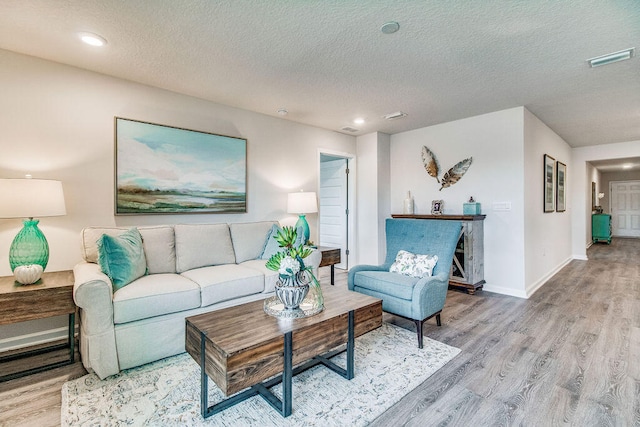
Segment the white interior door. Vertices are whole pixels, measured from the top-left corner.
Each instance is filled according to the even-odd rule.
[[[348,248],[347,217],[348,197],[347,174],[347,159],[340,159],[322,162],[320,166],[320,179],[319,200],[320,204],[319,221],[319,244],[323,246],[336,247],[341,249],[341,262],[334,267],[345,269],[347,268],[347,252]]]
[[[623,182],[610,182],[610,189],[611,201],[610,210],[612,217],[612,235],[620,237],[640,237],[640,181],[627,181]]]

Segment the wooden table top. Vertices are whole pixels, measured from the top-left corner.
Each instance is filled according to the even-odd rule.
[[[186,320],[199,330],[207,333],[207,340],[211,341],[228,355],[232,354],[274,339],[281,338],[286,332],[301,330],[341,315],[346,315],[350,311],[381,304],[381,299],[340,288],[327,286],[322,288],[325,305],[324,310],[320,313],[306,318],[296,319],[279,319],[265,313],[263,307],[264,301],[260,300],[186,318]]]
[[[69,271],[48,272],[44,272],[40,280],[33,284],[25,285],[16,282],[14,276],[8,276],[0,277],[0,294],[4,294],[36,291],[56,288],[73,287],[74,285],[74,276],[72,271],[68,270]]]

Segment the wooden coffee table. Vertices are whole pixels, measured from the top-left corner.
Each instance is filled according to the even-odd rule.
[[[325,306],[324,312],[306,318],[296,319],[280,319],[267,315],[263,309],[263,301],[257,301],[186,318],[186,350],[201,367],[201,409],[204,419],[255,395],[260,395],[285,418],[292,412],[292,376],[319,364],[323,364],[349,380],[354,377],[354,338],[377,328],[382,325],[382,300],[336,287],[323,287]],[[209,407],[208,402],[208,378],[212,379],[226,396],[246,390]],[[334,364],[328,359],[346,349],[334,349],[346,343],[347,365],[346,370]],[[267,389],[280,383],[283,388],[282,401]],[[272,380],[262,382],[275,376]]]

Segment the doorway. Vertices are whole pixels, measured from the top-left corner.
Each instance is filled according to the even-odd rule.
[[[614,181],[610,183],[610,209],[612,224],[612,235],[616,237],[640,237],[640,181]]]
[[[320,153],[319,182],[319,246],[339,248],[341,252],[341,262],[335,265],[336,268],[349,269],[349,260],[353,254],[350,248],[352,230],[351,217],[351,207],[354,199],[353,194],[354,185],[350,182],[352,175],[350,169],[352,158],[334,154]]]

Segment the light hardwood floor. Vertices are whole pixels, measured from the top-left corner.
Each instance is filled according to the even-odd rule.
[[[505,425],[541,426],[564,425],[587,426],[640,426],[640,254],[640,239],[614,239],[610,246],[599,244],[588,249],[589,261],[573,261],[527,300],[485,292],[470,295],[450,290],[439,328],[433,319],[425,324],[425,335],[461,349],[462,353],[373,422],[373,426],[482,426]],[[57,426],[60,421],[61,386],[67,380],[85,374],[80,363],[0,384],[0,426]],[[384,320],[414,330],[413,323],[385,313]],[[336,269],[336,286],[346,286],[346,274]],[[329,267],[321,268],[322,283],[328,283]]]

